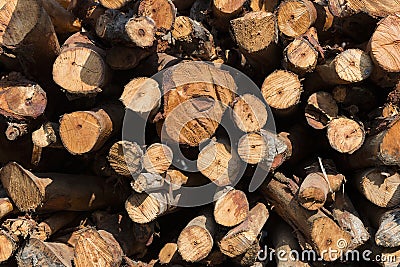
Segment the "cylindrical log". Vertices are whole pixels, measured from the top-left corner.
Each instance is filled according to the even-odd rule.
[[[118,131],[121,129],[122,121],[124,113],[122,106],[116,103],[107,103],[89,111],[78,111],[63,115],[60,121],[60,137],[65,148],[72,154],[77,155],[95,151],[101,148],[108,139]]]
[[[213,60],[216,56],[215,46],[214,41],[213,35],[202,25],[198,22],[188,17],[184,16],[178,16],[175,21],[174,28],[172,31],[172,36],[176,41],[176,47],[181,50],[187,55],[192,57],[196,57],[203,60]]]
[[[55,61],[53,67],[53,80],[67,92],[76,95],[94,95],[101,91],[102,87],[106,85],[110,78],[111,73],[104,59],[105,55],[105,51],[94,44],[87,33],[76,33],[67,39],[63,45],[60,54]]]
[[[177,244],[179,253],[185,261],[190,262],[197,262],[207,257],[211,251],[214,244],[213,238],[215,233],[215,223],[213,218],[211,214],[207,213],[203,215],[198,216],[191,220],[181,232],[178,238]]]
[[[24,212],[37,210],[38,211],[60,211],[64,210],[77,211],[85,211],[120,204],[124,194],[121,192],[115,192],[113,188],[106,184],[103,177],[75,175],[48,173],[35,175],[13,161],[2,168],[0,174],[1,181],[7,193],[13,201],[19,210]]]
[[[171,165],[173,157],[173,153],[171,149],[166,145],[159,143],[155,143],[148,147],[143,157],[143,166],[148,172],[152,173],[156,173],[160,174],[166,172]]]
[[[117,173],[123,176],[130,177],[138,174],[142,171],[143,165],[142,167],[142,162],[143,152],[140,146],[134,143],[125,140],[123,141],[119,141],[113,144],[109,151],[107,158],[110,165],[114,170]]]
[[[150,0],[144,0],[140,2],[138,9],[138,16],[145,16],[151,18],[155,23],[158,33],[163,33],[171,30],[173,27],[176,15],[176,10],[174,5],[171,0],[160,0],[156,1]]]
[[[322,129],[326,127],[332,119],[338,116],[339,109],[336,102],[331,94],[327,92],[321,91],[312,94],[308,99],[306,108],[305,109],[305,113],[306,119],[308,124],[315,129]]]
[[[328,193],[330,193],[330,189],[328,179],[324,177],[322,173],[310,173],[304,180],[301,185],[299,189],[298,196],[299,203],[305,208],[309,210],[317,210],[324,206],[327,199]]]
[[[284,53],[284,64],[287,69],[303,77],[306,73],[313,72],[317,64],[318,57],[318,53],[314,47],[304,38],[296,38],[285,48]]]
[[[262,85],[261,90],[266,103],[277,111],[283,113],[290,111],[300,102],[300,98],[302,91],[302,86],[300,81],[297,75],[289,71],[281,70],[277,70],[272,73],[266,77]]]
[[[229,28],[229,21],[238,16],[243,9],[243,6],[245,2],[245,0],[234,0],[227,2],[229,1],[219,0],[212,0],[212,10],[214,18],[213,25],[214,26],[220,31],[227,31]]]
[[[4,197],[0,198],[0,220],[7,215],[14,211],[14,206],[10,199],[7,197]]]
[[[214,197],[216,200],[214,206],[214,218],[217,223],[223,226],[232,227],[237,225],[245,220],[248,215],[249,211],[249,204],[246,195],[243,191],[238,190],[228,187],[227,190],[222,190],[218,191]]]
[[[374,66],[371,59],[367,53],[359,49],[348,49],[338,55],[334,58],[329,60],[323,65],[317,65],[316,70],[322,79],[326,82],[330,84],[348,84],[353,83],[360,82],[368,78],[371,74]]]
[[[107,51],[106,58],[107,63],[112,69],[117,70],[127,70],[132,69],[137,67],[141,61],[152,54],[153,49],[149,48],[131,47],[121,46],[113,46]]]
[[[233,110],[232,108],[233,116],[233,120],[238,128],[244,132],[256,132],[263,128],[267,122],[268,114],[265,104],[257,97],[251,94],[244,94],[236,99],[233,105]]]
[[[265,205],[261,203],[257,203],[255,207],[250,210],[248,216],[245,221],[229,231],[218,243],[221,252],[230,257],[235,257],[242,254],[248,250],[257,240],[258,235],[269,217],[269,213]]]
[[[66,211],[68,212],[59,212],[52,215],[41,222],[37,225],[30,237],[33,238],[38,239],[42,241],[46,241],[52,235],[70,223],[75,219],[77,218],[78,214],[77,212],[70,212]]]
[[[347,153],[352,154],[361,147],[364,142],[365,138],[365,131],[363,125],[354,120],[343,117],[339,117],[341,118],[336,118],[330,121],[327,128],[327,136],[330,144],[332,148],[341,153]]]
[[[289,37],[297,37],[305,33],[315,22],[317,18],[317,12],[312,2],[308,0],[286,0],[279,5],[277,17],[277,21],[279,29],[282,33]]]
[[[18,240],[5,230],[0,230],[0,241],[1,245],[0,254],[0,263],[4,262],[10,259],[18,248]]]

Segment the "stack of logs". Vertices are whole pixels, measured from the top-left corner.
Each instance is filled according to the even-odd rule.
[[[400,73],[400,0],[54,0],[0,0],[0,165],[0,262],[7,266],[190,266],[400,266]],[[180,207],[179,189],[212,183],[217,185],[213,204],[190,208]],[[145,138],[139,134],[130,141],[123,138],[124,113],[139,117],[146,129]],[[188,158],[197,160],[197,172],[186,171],[175,167],[176,154],[169,143],[177,143]],[[220,63],[242,70],[260,89],[257,94],[242,87]],[[275,249],[275,255],[314,250],[319,260],[259,256]],[[268,172],[261,187],[253,193],[248,190],[251,178],[259,166]],[[372,262],[355,261],[345,257],[348,252],[367,250]],[[240,136],[230,142],[222,124],[226,119]],[[166,73],[162,81],[150,78],[160,70]],[[131,135],[144,130],[138,125],[129,125]],[[208,111],[209,118],[195,117],[201,111]],[[275,121],[277,132],[264,130]],[[210,63],[190,64],[195,61],[206,61]]]

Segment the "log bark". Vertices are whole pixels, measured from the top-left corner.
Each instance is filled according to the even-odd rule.
[[[221,252],[230,257],[234,257],[242,254],[246,252],[254,243],[258,241],[257,238],[262,228],[266,222],[269,216],[269,212],[263,203],[257,203],[250,211],[248,216],[245,221],[229,231],[218,243]]]
[[[284,53],[284,66],[289,70],[303,77],[306,73],[313,72],[317,64],[318,56],[318,52],[306,39],[302,38],[296,38],[285,48]]]
[[[368,78],[371,74],[373,70],[373,63],[371,59],[367,53],[359,49],[348,49],[331,59],[327,60],[327,62],[323,65],[317,65],[316,70],[321,77],[326,83],[333,84],[348,84],[353,83],[360,82]]]
[[[400,210],[399,208],[395,208],[397,209],[390,210],[382,214],[380,218],[379,227],[375,235],[375,241],[377,245],[385,247],[396,247],[400,246],[400,234],[398,221]]]
[[[64,210],[75,211],[85,211],[120,204],[124,194],[121,192],[117,193],[107,185],[102,177],[48,173],[35,175],[13,161],[2,168],[0,174],[0,178],[7,193],[13,201],[18,209],[23,212],[32,211],[44,212],[45,211],[60,211]]]
[[[297,190],[297,186],[291,180],[280,173],[276,173],[275,177],[280,180],[273,178],[269,181],[264,183],[261,189],[262,193],[273,206],[275,211],[290,225],[295,229],[300,231],[307,241],[324,260],[331,261],[335,260],[330,257],[326,254],[321,255],[322,251],[334,250],[338,252],[336,256],[338,257],[346,252],[347,248],[340,248],[337,241],[343,239],[348,245],[351,240],[350,234],[342,230],[334,221],[321,211],[309,211],[303,208],[294,198],[293,194],[290,194],[289,183],[293,190]]]
[[[123,252],[120,246],[113,236],[110,233],[103,230],[98,230],[98,231],[93,228],[87,228],[80,231],[78,239],[76,244],[74,248],[74,263],[76,267],[84,267],[95,266],[98,264],[105,267],[120,266],[122,260]]]
[[[181,232],[179,236],[177,241],[178,251],[184,260],[188,262],[197,262],[207,257],[211,251],[214,244],[213,238],[215,233],[215,223],[213,218],[211,214],[207,213],[203,215],[198,216],[191,220]]]
[[[100,37],[114,44],[129,46],[135,46],[143,48],[150,47],[152,46],[155,40],[155,35],[156,27],[154,21],[148,17],[135,17],[131,12],[125,13],[113,9],[109,9],[104,14],[100,16],[96,24],[96,34]]]
[[[214,21],[212,22],[213,26],[217,28],[220,31],[227,31],[229,28],[229,24],[231,20],[239,15],[243,9],[243,5],[245,4],[245,0],[234,0],[230,2],[225,1],[221,0],[212,0],[211,7],[214,18]]]
[[[100,149],[109,138],[117,133],[121,128],[124,112],[122,106],[116,103],[106,103],[96,108],[89,111],[78,111],[63,115],[60,121],[60,137],[65,148],[73,155],[78,155],[95,151]]]
[[[249,211],[249,204],[245,193],[242,191],[234,189],[231,187],[227,187],[225,190],[223,189],[217,192],[214,197],[216,200],[214,204],[214,213],[213,211],[215,221],[220,225],[227,227],[232,227],[237,225],[245,220],[248,215]]]
[[[170,31],[173,27],[176,16],[176,10],[174,5],[171,0],[163,0],[157,1],[149,0],[145,0],[140,2],[138,9],[138,16],[145,16],[151,18],[155,23],[158,35]]]
[[[113,46],[107,51],[106,58],[107,63],[112,69],[117,70],[128,70],[133,69],[139,66],[141,62],[152,54],[153,50],[152,48],[129,47],[123,46]]]
[[[42,240],[34,238],[30,238],[26,243],[21,249],[16,256],[18,264],[18,266],[25,266],[29,267],[40,266],[53,266],[68,267],[72,267],[72,262],[74,255],[73,248],[66,245],[62,243],[50,242],[45,242]]]
[[[240,166],[239,159],[235,152],[231,147],[224,143],[213,140],[201,150],[198,156],[197,167],[200,172],[214,183],[219,186],[224,186],[232,184],[236,181],[238,175],[240,170]]]
[[[232,111],[233,115],[233,120],[236,126],[242,131],[247,133],[260,131],[264,127],[267,122],[268,117],[268,113],[265,105],[259,98],[254,95],[250,94],[244,94],[235,100]]]
[[[148,172],[153,173],[160,174],[166,172],[171,165],[172,164],[173,154],[172,150],[166,145],[159,143],[155,143],[148,147],[143,157],[143,166]]]
[[[138,174],[143,170],[142,162],[143,152],[141,148],[138,144],[134,143],[125,140],[123,141],[119,141],[113,144],[110,149],[107,158],[110,165],[115,172],[123,176],[130,177]]]
[[[42,1],[43,8],[45,9],[51,19],[55,32],[59,34],[73,33],[81,30],[81,23],[74,15],[61,5],[58,1],[54,0],[50,0],[46,1]]]
[[[307,104],[305,109],[305,113],[306,119],[308,124],[315,129],[322,129],[326,127],[332,119],[338,116],[339,109],[336,102],[331,94],[327,92],[320,91],[312,94],[308,99]]]
[[[186,16],[180,16],[176,18],[172,32],[172,36],[176,41],[175,46],[178,50],[183,52],[187,56],[209,61],[214,59],[217,56],[216,53],[213,35],[200,23]]]
[[[30,237],[33,238],[43,241],[45,241],[49,239],[51,235],[52,235],[69,224],[73,221],[78,217],[78,213],[76,212],[71,212],[65,211],[67,212],[59,212],[54,214],[44,220],[37,225]]]
[[[336,118],[330,121],[327,128],[327,136],[330,144],[332,148],[341,153],[347,153],[352,154],[361,147],[364,142],[365,138],[365,132],[364,128],[362,124],[354,120],[343,117],[339,117],[341,118]]]
[[[30,78],[33,77],[39,81],[44,81],[51,80],[51,69],[54,61],[60,52],[60,47],[51,20],[39,1],[35,0],[31,0],[27,2],[23,2],[16,0],[12,0],[2,4],[0,11],[1,30],[0,35],[0,46],[10,49],[16,56],[21,65],[25,75]],[[37,66],[41,66],[39,69]]]
[[[268,105],[283,115],[289,113],[300,102],[300,98],[302,91],[302,86],[300,81],[297,75],[289,71],[281,70],[276,70],[265,78],[261,88],[261,91],[265,100]]]
[[[317,18],[317,12],[312,2],[308,0],[286,0],[279,5],[277,17],[277,23],[280,31],[284,34],[289,37],[297,37],[305,33],[315,22]]]
[[[92,40],[90,36],[86,33],[76,33],[67,39],[62,46],[61,52],[55,61],[53,67],[53,80],[68,93],[77,96],[86,96],[95,95],[100,92],[110,79],[111,75],[110,69],[105,62],[105,51],[97,46]]]
[[[374,204],[380,207],[385,208],[393,208],[400,204],[400,176],[394,169],[385,167],[377,167],[375,168],[371,168],[361,172],[354,174],[351,180],[358,190],[370,201]]]

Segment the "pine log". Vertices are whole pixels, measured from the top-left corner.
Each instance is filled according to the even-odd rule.
[[[330,192],[329,182],[327,180],[321,173],[310,173],[304,180],[301,185],[299,189],[298,196],[299,203],[305,208],[309,210],[317,210],[324,206],[325,203]]]
[[[396,16],[388,16],[380,21],[375,31],[370,40],[369,45],[370,54],[372,59],[374,63],[387,72],[400,72],[400,53],[398,48],[400,41],[400,18]]]
[[[275,14],[261,11],[251,12],[246,14],[242,17],[230,21],[231,27],[231,34],[233,39],[235,40],[239,47],[240,52],[246,57],[251,65],[256,69],[260,68],[261,73],[269,72],[274,68],[278,66],[280,60],[278,56],[279,50],[276,44],[278,38],[277,33],[276,19]]]
[[[331,261],[335,260],[325,253],[321,256],[321,252],[326,251],[329,249],[334,250],[338,252],[335,256],[339,257],[346,252],[346,248],[338,246],[338,240],[343,240],[348,244],[350,244],[351,238],[350,234],[341,229],[334,221],[321,211],[309,211],[305,209],[296,201],[288,188],[289,182],[294,189],[297,187],[291,180],[280,173],[276,173],[274,176],[279,180],[273,178],[269,181],[264,183],[261,189],[262,193],[273,206],[275,211],[290,225],[301,232],[306,240],[324,260]]]
[[[117,10],[112,9],[108,9],[104,14],[100,16],[96,24],[96,34],[100,37],[114,44],[129,46],[137,46],[143,48],[152,46],[155,40],[155,35],[156,27],[154,21],[148,17],[134,17],[132,13],[123,13]]]
[[[336,102],[331,94],[327,92],[320,91],[315,93],[314,93],[308,98],[307,105],[305,109],[305,113],[306,119],[308,124],[315,129],[322,129],[326,127],[332,119],[338,116],[338,107]]]
[[[268,113],[265,105],[259,98],[252,94],[244,94],[236,99],[233,105],[232,114],[233,112],[233,120],[238,128],[244,132],[248,133],[251,132],[256,132],[262,129],[265,125],[267,121],[268,117]]]
[[[302,91],[302,86],[300,81],[297,75],[289,71],[281,70],[277,70],[272,73],[266,77],[262,85],[261,90],[264,98],[266,102],[269,106],[282,113],[286,113],[290,111],[300,102],[300,98]]]
[[[159,86],[157,82],[151,78],[144,77],[140,77],[132,80],[124,87],[124,90],[119,100],[124,104],[124,106],[128,109],[140,114],[145,117],[152,119],[158,111],[161,105],[161,92]]]
[[[56,33],[61,34],[78,32],[81,28],[81,23],[74,15],[61,5],[58,1],[54,0],[41,1],[44,8],[50,17]]]
[[[95,95],[102,90],[109,80],[111,75],[109,68],[105,62],[105,51],[97,46],[95,44],[91,38],[87,33],[76,33],[67,39],[62,46],[61,52],[55,61],[53,67],[53,80],[68,93],[74,95],[82,96],[89,95]]]
[[[170,195],[166,192],[162,191],[160,192],[154,192],[149,194],[145,193],[134,193],[126,200],[125,204],[125,208],[129,216],[133,222],[141,224],[150,222],[170,211],[174,210],[177,203],[177,199],[172,199]]]
[[[103,177],[75,175],[48,173],[35,175],[14,162],[10,162],[1,169],[0,178],[7,193],[20,211],[24,212],[37,210],[38,211],[60,211],[64,210],[75,211],[85,211],[120,204],[124,194],[121,192],[116,193],[113,188],[106,184]]]
[[[212,0],[211,9],[212,7],[212,12],[214,17],[213,26],[217,28],[220,31],[227,31],[229,28],[229,23],[231,20],[239,15],[243,9],[243,5],[245,4],[245,0],[234,0],[227,2],[229,1],[219,0]]]
[[[214,59],[216,55],[214,40],[213,36],[203,25],[196,21],[186,16],[180,16],[176,18],[172,32],[172,36],[176,41],[175,45],[177,49],[181,50],[186,55],[192,57],[210,61]]]
[[[73,155],[78,155],[99,150],[109,138],[118,132],[121,128],[124,111],[121,105],[114,103],[107,103],[89,111],[78,111],[63,115],[60,121],[60,137],[65,148]]]
[[[130,177],[138,174],[142,171],[143,165],[142,167],[142,162],[143,152],[141,148],[138,144],[134,143],[125,140],[123,141],[119,141],[113,144],[110,149],[107,158],[110,165],[115,172],[123,176]]]
[[[49,266],[72,267],[72,262],[74,255],[73,248],[66,245],[62,243],[50,242],[45,242],[42,240],[34,238],[30,238],[21,249],[16,256],[18,264],[18,266],[25,266],[29,267],[40,266]]]
[[[348,84],[353,83],[360,82],[364,80],[370,76],[373,70],[373,64],[371,59],[367,53],[359,49],[348,49],[338,55],[334,58],[327,61],[324,65],[317,65],[316,70],[321,77],[326,83],[333,84]]]
[[[284,66],[289,70],[303,77],[306,73],[313,72],[317,64],[318,56],[318,52],[306,39],[302,38],[296,38],[285,48],[284,53]]]
[[[165,180],[161,175],[154,173],[140,173],[131,183],[132,188],[135,192],[140,193],[154,191],[163,188]]]
[[[329,7],[333,14],[340,17],[347,16],[360,12],[364,12],[373,17],[385,17],[389,15],[393,15],[399,12],[400,8],[399,6],[400,2],[397,0],[393,1],[387,0],[380,1],[374,0],[349,0],[345,1],[341,0],[329,0]]]
[[[385,167],[376,167],[360,172],[354,174],[351,180],[359,191],[361,193],[370,201],[374,204],[380,207],[385,208],[391,208],[395,207],[400,204],[400,176],[394,169]]]
[[[214,213],[213,211],[215,221],[220,225],[228,227],[232,227],[237,225],[242,222],[247,218],[249,211],[249,204],[245,193],[242,191],[231,188],[233,187],[228,187],[224,190],[221,190],[216,193],[214,197],[216,200],[214,204]]]
[[[210,64],[205,63],[185,62],[168,69],[164,75],[163,83],[164,99],[164,114],[165,120],[163,128],[163,133],[176,143],[185,144],[191,146],[197,146],[202,142],[209,138],[213,135],[221,120],[223,114],[227,107],[233,103],[236,86],[232,76],[227,71],[219,69]]]
[[[100,4],[106,8],[111,9],[119,9],[123,7],[128,4],[132,0],[99,0]]]
[[[400,215],[400,208],[395,208],[397,209],[390,210],[384,213],[380,216],[379,227],[375,235],[375,241],[377,245],[385,247],[396,247],[400,246],[400,235],[398,219]]]
[[[277,0],[251,0],[250,3],[250,7],[252,11],[259,11],[274,12],[276,7],[277,7],[279,1]]]
[[[330,144],[332,148],[341,153],[347,153],[352,154],[361,147],[364,142],[365,138],[365,131],[363,125],[354,120],[343,117],[339,117],[341,118],[336,118],[330,121],[327,128],[327,136]]]
[[[240,255],[244,253],[258,240],[257,238],[262,228],[266,222],[269,216],[269,212],[263,203],[257,203],[249,212],[249,214],[245,221],[229,231],[218,243],[221,252],[230,257],[234,257]]]
[[[69,224],[74,220],[77,218],[78,214],[77,212],[65,211],[67,212],[59,212],[54,214],[44,220],[37,225],[30,237],[33,238],[43,241],[45,241],[50,238],[51,234],[52,235]]]
[[[39,84],[33,82],[28,80],[19,73],[12,72],[8,75],[3,77],[0,81],[0,114],[12,120],[25,121],[35,119],[42,115],[44,113],[47,103],[46,93]]]
[[[143,157],[143,166],[148,172],[152,173],[156,173],[160,174],[166,172],[171,165],[172,164],[173,154],[172,150],[166,145],[159,143],[155,143],[148,147]]]
[[[177,241],[178,251],[184,260],[188,262],[197,262],[207,257],[211,251],[214,244],[213,238],[215,233],[215,223],[213,218],[211,214],[207,213],[203,215],[198,216],[191,220],[181,232],[179,236]]]
[[[200,172],[214,183],[219,186],[224,186],[234,184],[238,176],[240,169],[240,162],[238,157],[233,149],[225,143],[211,140],[209,144],[202,148],[198,156],[197,167]]]
[[[308,0],[286,0],[279,5],[277,17],[277,23],[280,31],[284,34],[289,37],[297,37],[305,33],[315,22],[317,18],[317,12],[312,2]]]
[[[127,70],[132,69],[138,67],[141,62],[146,58],[150,56],[153,52],[152,48],[129,47],[123,46],[114,46],[108,50],[106,56],[106,61],[109,66],[115,70]]]
[[[21,65],[25,75],[30,78],[33,77],[39,81],[44,81],[51,80],[51,70],[54,60],[60,52],[60,48],[54,28],[48,15],[42,6],[41,1],[31,0],[23,2],[16,0],[2,2],[0,10],[0,19],[1,23],[0,32],[0,46],[10,49],[16,56]]]
[[[164,33],[171,30],[173,27],[176,15],[176,10],[174,5],[171,0],[161,0],[157,1],[149,0],[144,0],[140,2],[138,9],[138,16],[145,16],[151,18],[155,22],[156,28],[158,33]]]
[[[101,230],[96,231],[94,228],[87,228],[80,231],[78,240],[74,248],[74,263],[76,267],[89,267],[102,266],[107,267],[120,266],[122,260],[123,252],[120,246],[113,236],[108,232]]]

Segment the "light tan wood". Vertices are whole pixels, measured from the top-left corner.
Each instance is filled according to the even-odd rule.
[[[158,257],[160,263],[163,264],[168,264],[173,263],[175,258],[177,258],[178,254],[178,247],[176,243],[166,243],[160,251]]]
[[[136,143],[124,140],[125,141],[119,141],[113,144],[110,149],[107,158],[110,165],[115,172],[123,176],[130,177],[133,175],[137,175],[141,172],[143,168],[142,163],[143,152],[141,147]]]
[[[123,7],[131,1],[132,0],[99,0],[100,4],[105,7],[109,9],[119,9]]]
[[[248,215],[249,211],[249,204],[246,195],[243,191],[237,190],[230,187],[219,191],[215,194],[214,199],[216,199],[214,206],[214,218],[217,223],[223,226],[232,227],[237,225],[245,220]]]
[[[160,174],[166,172],[171,165],[172,164],[173,154],[172,150],[166,145],[159,143],[155,143],[148,147],[143,157],[143,166],[148,172],[152,173],[156,173]]]
[[[279,1],[277,0],[251,0],[250,2],[250,6],[253,12],[254,11],[259,11],[274,12],[275,9],[278,4]]]
[[[318,57],[318,53],[314,47],[307,40],[303,38],[297,38],[287,45],[284,51],[284,60],[286,68],[291,71],[303,77],[306,73],[313,72],[317,64]]]
[[[268,113],[265,104],[259,98],[254,95],[250,94],[244,94],[236,99],[234,103],[232,112],[233,114],[233,120],[238,128],[244,132],[254,132],[258,131],[264,127],[267,121],[268,117]]]
[[[149,0],[145,0],[140,2],[138,9],[138,16],[146,16],[154,20],[156,27],[158,32],[164,33],[172,29],[173,27],[176,15],[176,10],[174,5],[171,0],[161,0],[157,1]]]
[[[328,193],[330,193],[330,187],[329,183],[325,177],[320,173],[311,173],[304,179],[299,189],[298,196],[298,200],[301,205],[305,208],[309,210],[317,210],[324,206],[327,199]]]
[[[212,12],[214,16],[215,20],[213,24],[214,24],[215,27],[221,31],[228,31],[229,25],[229,21],[238,16],[243,9],[243,6],[245,2],[244,0],[233,0],[229,1],[223,0],[212,0],[211,2]]]
[[[327,136],[330,144],[332,148],[341,153],[347,153],[352,154],[361,147],[364,142],[365,138],[365,131],[363,125],[354,120],[343,117],[339,117],[341,118],[336,118],[330,121],[327,128]]]

